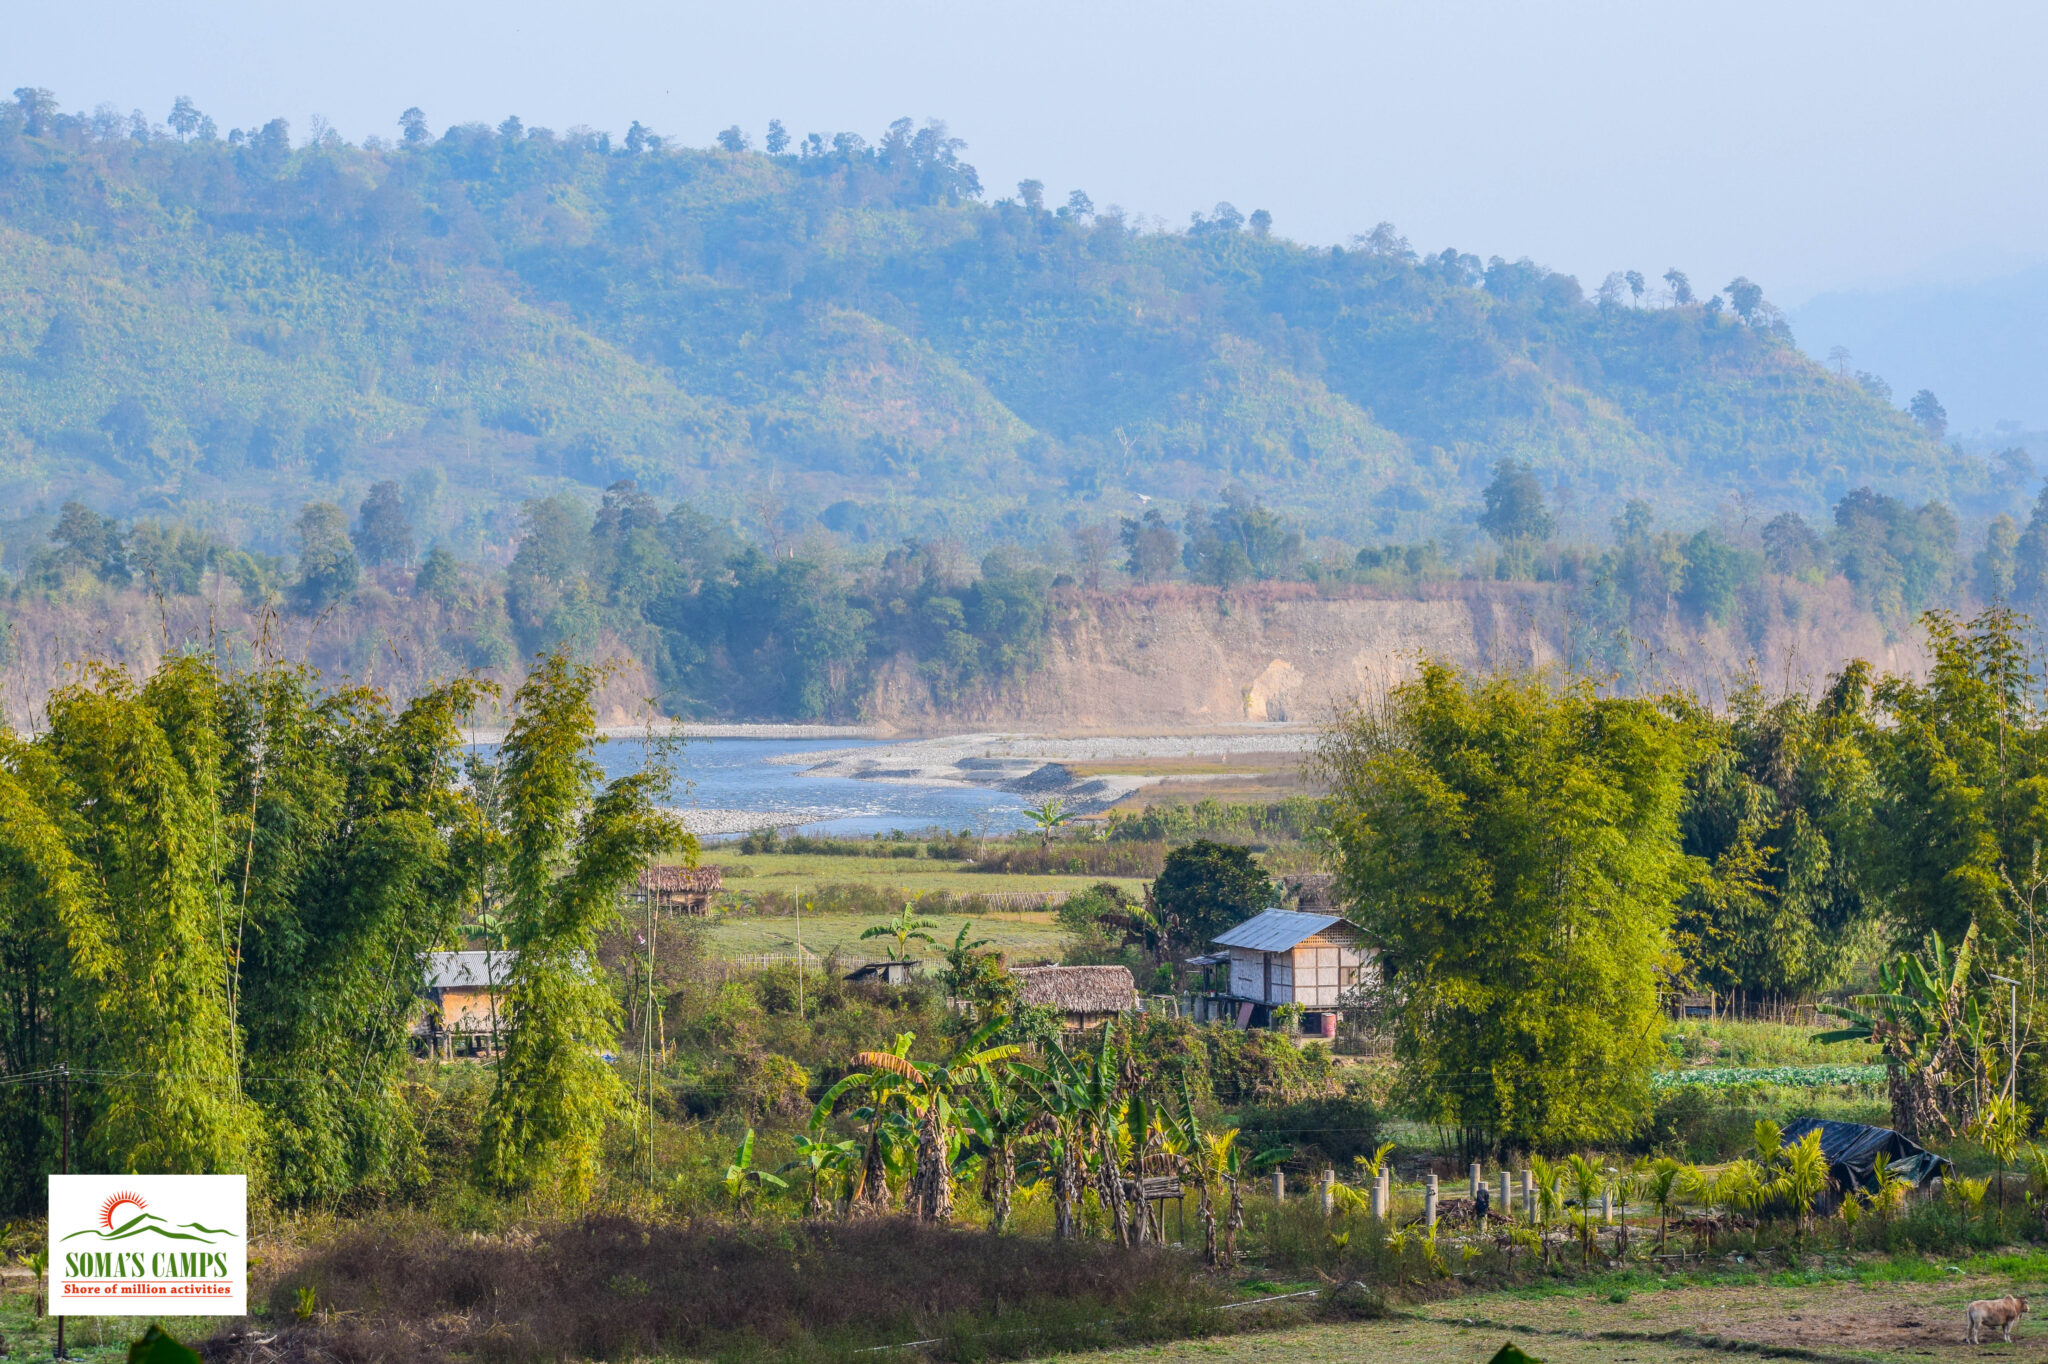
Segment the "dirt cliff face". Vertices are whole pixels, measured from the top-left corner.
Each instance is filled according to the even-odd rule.
[[[1036,668],[948,708],[939,708],[909,660],[882,668],[868,708],[869,720],[906,729],[995,726],[1067,729],[1134,729],[1282,721],[1315,723],[1414,674],[1424,657],[1478,669],[1545,667],[1569,662],[1606,678],[1616,689],[1649,692],[1682,685],[1713,701],[1749,675],[1766,688],[1813,688],[1849,657],[1865,657],[1882,670],[1916,673],[1924,666],[1917,636],[1895,637],[1830,586],[1787,585],[1777,598],[1755,604],[1741,633],[1669,619],[1640,626],[1620,669],[1588,656],[1582,623],[1574,619],[1566,594],[1548,584],[1448,584],[1423,597],[1322,596],[1302,584],[1278,584],[1227,593],[1176,586],[1114,595],[1077,593],[1061,601]]]

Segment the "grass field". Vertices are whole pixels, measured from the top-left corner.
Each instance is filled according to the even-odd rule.
[[[970,939],[984,938],[1007,954],[1012,964],[1023,965],[1058,960],[1062,933],[1049,912],[992,914],[972,917],[935,916],[933,934],[941,946],[950,945],[962,924],[973,923]],[[713,955],[730,958],[765,953],[794,953],[796,921],[790,916],[734,915],[709,922],[704,930]],[[805,916],[801,925],[806,952],[824,955],[837,948],[848,960],[881,960],[890,956],[894,942],[859,939],[862,931],[878,921],[848,914]],[[937,959],[938,949],[914,942],[910,946],[915,957]]]
[[[957,894],[1040,893],[1068,894],[1104,878],[1090,876],[978,873],[967,862],[940,859],[833,856],[810,854],[739,854],[735,846],[706,848],[703,861],[727,869],[726,889],[736,893],[775,891],[787,895],[808,894],[823,884],[846,883],[900,889],[913,896],[940,889]],[[1110,878],[1135,895],[1140,893],[1141,881],[1134,878]]]
[[[1481,1364],[1509,1340],[1548,1364],[1634,1361],[1639,1364],[1689,1364],[1740,1356],[1865,1364],[1972,1358],[2048,1361],[2048,1325],[2030,1316],[2015,1329],[2013,1344],[1965,1345],[1963,1309],[1971,1299],[2048,1292],[2048,1255],[1981,1257],[1961,1265],[1881,1260],[1818,1271],[1726,1277],[1706,1282],[1683,1276],[1607,1275],[1574,1284],[1459,1296],[1403,1309],[1381,1320],[1309,1325],[1250,1334],[1064,1357],[1093,1364],[1158,1361],[1194,1363],[1226,1358],[1269,1364],[1394,1364]]]

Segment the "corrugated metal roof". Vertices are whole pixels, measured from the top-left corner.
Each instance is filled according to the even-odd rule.
[[[1336,924],[1345,922],[1342,916],[1305,913],[1275,909],[1267,911],[1233,928],[1211,940],[1213,945],[1271,952],[1288,951],[1303,941]]]
[[[509,952],[458,951],[428,953],[427,986],[431,989],[465,988],[478,989],[486,987],[487,975],[495,974],[497,984],[504,984],[517,954]]]

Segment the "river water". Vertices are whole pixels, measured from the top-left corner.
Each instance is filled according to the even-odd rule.
[[[880,740],[691,737],[673,757],[679,781],[671,800],[699,834],[713,838],[771,824],[788,831],[858,835],[939,828],[1003,834],[1025,826],[1023,795],[977,786],[807,775],[804,764],[772,761],[788,755],[881,746]],[[637,770],[645,759],[641,741],[621,738],[600,745],[596,755],[608,778]]]

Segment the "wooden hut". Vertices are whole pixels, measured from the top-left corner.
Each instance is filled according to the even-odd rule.
[[[634,903],[644,906],[651,900],[655,909],[666,913],[701,916],[707,913],[711,900],[722,887],[722,870],[717,865],[692,868],[677,866],[653,866],[642,870],[630,895]]]
[[[1092,1029],[1138,1007],[1135,984],[1129,969],[1123,966],[1049,966],[1017,968],[1010,973],[1020,982],[1019,1005],[1060,1008],[1070,1030]]]

